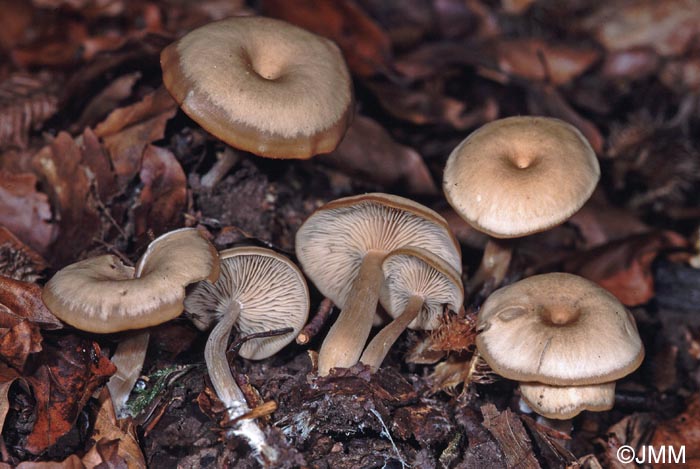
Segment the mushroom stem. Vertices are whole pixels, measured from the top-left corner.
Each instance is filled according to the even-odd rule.
[[[241,158],[240,154],[229,147],[225,147],[223,151],[217,154],[217,160],[211,169],[202,177],[201,182],[202,187],[208,190],[213,189],[238,162]]]
[[[319,351],[318,364],[318,373],[322,376],[327,376],[332,368],[340,367],[347,368],[356,364],[365,345],[371,329],[383,280],[382,263],[386,255],[384,251],[373,250],[365,254],[344,305],[337,319],[329,331]]]
[[[120,419],[125,417],[126,407],[126,403],[133,387],[140,375],[147,352],[150,334],[147,330],[135,333],[120,342],[111,360],[117,368],[117,372],[111,377],[107,384],[114,408],[115,415]]]
[[[509,268],[513,252],[513,242],[508,239],[498,239],[490,237],[486,244],[481,262],[477,271],[467,283],[467,293],[471,296],[480,291],[483,297],[487,296],[501,284]]]
[[[418,315],[423,307],[424,301],[423,296],[412,295],[409,299],[403,313],[393,320],[386,326],[372,339],[362,355],[360,362],[369,366],[373,373],[377,371],[381,365],[391,347],[406,328]]]
[[[227,420],[232,421],[245,414],[251,410],[247,403],[245,396],[232,375],[226,355],[229,339],[232,329],[240,314],[241,310],[240,305],[237,301],[232,301],[230,307],[212,330],[206,343],[204,355],[211,381],[217,395],[227,409]],[[278,456],[275,449],[267,445],[264,433],[252,419],[241,419],[236,421],[230,432],[234,435],[243,437],[257,456],[262,457],[268,462],[274,462]]]

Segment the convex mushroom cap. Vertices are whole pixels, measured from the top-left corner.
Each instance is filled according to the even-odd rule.
[[[443,189],[450,204],[466,221],[476,228],[497,238],[519,237],[545,230],[563,222],[576,212],[591,195],[599,179],[600,171],[595,152],[581,132],[571,125],[558,119],[543,117],[519,116],[493,121],[476,130],[454,149],[448,159],[444,173]]]
[[[219,272],[219,259],[215,248],[193,228],[185,228],[167,233],[152,242],[134,268],[124,265],[116,256],[106,255],[84,260],[65,267],[55,274],[43,289],[42,298],[52,313],[67,323],[81,330],[100,333],[109,333],[152,326],[177,317],[183,311],[186,285],[206,279],[215,280]]]
[[[308,288],[302,273],[289,259],[268,249],[255,247],[239,247],[220,252],[221,263],[219,279],[213,283],[204,281],[199,283],[186,298],[185,305],[186,311],[197,327],[203,330],[208,329],[233,309],[239,310],[235,324],[242,336],[284,328],[293,328],[291,332],[267,338],[257,338],[246,341],[241,347],[239,354],[246,359],[260,360],[273,355],[295,338],[307,320],[309,308],[309,297]]]
[[[518,381],[535,382],[558,386],[596,384],[616,380],[634,371],[640,364],[644,356],[644,350],[633,317],[615,297],[603,288],[581,277],[565,273],[551,273],[530,277],[498,290],[487,299],[478,315],[476,341],[479,352],[494,371],[504,377]]]
[[[319,352],[318,367],[319,374],[327,375],[331,368],[353,366],[358,360],[369,334],[376,309],[383,280],[381,265],[387,253],[402,247],[413,246],[425,249],[440,257],[457,271],[461,272],[461,258],[460,249],[445,220],[435,212],[413,201],[389,194],[373,193],[343,198],[330,202],[311,215],[300,228],[296,236],[296,254],[305,272],[323,294],[341,308],[341,313],[326,337]]]
[[[262,156],[277,158],[308,158],[316,154],[332,152],[341,140],[349,124],[353,110],[353,95],[350,75],[339,48],[331,41],[283,21],[260,17],[235,17],[211,23],[195,30],[164,49],[161,55],[164,85],[188,115],[205,129],[230,145]]]
[[[521,396],[528,405],[539,414],[547,418],[564,420],[572,418],[584,410],[600,412],[609,410],[613,407],[615,398],[615,381],[599,384],[575,386],[553,386],[540,383],[520,383]]]

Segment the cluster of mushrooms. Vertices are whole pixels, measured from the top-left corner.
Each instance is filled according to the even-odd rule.
[[[251,410],[231,373],[225,353],[233,330],[253,338],[244,342],[238,355],[255,361],[273,355],[296,337],[308,318],[309,294],[304,275],[289,259],[267,248],[239,247],[218,252],[196,228],[183,228],[154,239],[133,269],[111,254],[84,260],[60,270],[45,286],[42,299],[55,315],[78,329],[99,333],[135,330],[121,343],[113,359],[119,370],[109,383],[116,408],[122,408],[142,366],[148,339],[147,328],[186,313],[198,328],[210,331],[204,355],[214,390],[228,410],[232,434],[243,436],[257,455],[271,463],[277,456],[258,426],[245,415]],[[445,310],[459,311],[464,301],[460,247],[444,218],[425,206],[396,195],[373,193],[337,199],[316,210],[296,233],[296,256],[307,278],[341,310],[319,349],[318,375],[327,375],[335,368],[348,368],[360,362],[376,370],[404,329],[435,330]],[[342,138],[353,113],[352,81],[339,49],[332,42],[284,22],[265,18],[230,18],[199,28],[162,51],[163,83],[184,111],[205,129],[235,148],[271,158],[306,158],[333,150]],[[613,407],[614,381],[638,368],[644,352],[633,317],[611,294],[584,279],[569,274],[553,273],[528,278],[496,291],[485,302],[478,317],[478,351],[497,374],[519,381],[523,399],[537,412],[548,417],[567,419],[584,410],[604,410]],[[491,236],[481,267],[473,279],[494,278],[501,283],[515,244],[510,239],[542,231],[564,222],[588,200],[600,176],[596,155],[580,132],[563,121],[540,117],[513,117],[491,122],[471,134],[451,153],[445,169],[444,188],[447,200],[468,223]],[[394,319],[368,342],[372,326],[380,323],[378,304]]]

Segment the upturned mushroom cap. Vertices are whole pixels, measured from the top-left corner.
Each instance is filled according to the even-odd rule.
[[[384,261],[382,267],[385,279],[380,294],[380,302],[387,312],[393,317],[397,317],[404,312],[411,296],[418,296],[423,298],[423,303],[419,315],[407,326],[412,329],[431,330],[439,327],[439,319],[442,315],[444,305],[448,305],[453,311],[458,311],[463,303],[463,287],[459,273],[443,260],[427,250],[413,247],[407,247],[391,252]]]
[[[216,283],[200,282],[185,300],[186,309],[195,324],[202,329],[207,329],[229,310],[232,302],[237,302],[240,308],[240,314],[235,326],[243,336],[255,333],[290,327],[294,330],[282,335],[248,340],[242,346],[239,353],[244,358],[256,360],[267,358],[281,349],[295,338],[307,320],[309,308],[309,295],[307,285],[302,273],[289,259],[268,249],[255,247],[240,247],[222,251],[220,255],[221,259],[221,273]]]
[[[592,194],[600,175],[599,165],[595,153],[586,139],[574,126],[554,118],[522,116],[505,118],[488,123],[474,132],[455,148],[449,157],[444,172],[443,190],[451,206],[472,226],[497,238],[518,237],[545,230],[563,222],[576,212]]]
[[[260,17],[235,17],[211,23],[195,30],[164,49],[161,55],[164,85],[188,115],[205,129],[230,145],[263,156],[275,158],[308,158],[316,154],[331,152],[341,140],[351,120],[353,96],[350,74],[338,47],[329,40],[280,20]]]
[[[43,289],[42,298],[52,313],[67,323],[79,329],[91,332],[108,333],[153,326],[174,318],[182,312],[186,285],[205,279],[215,279],[218,275],[218,256],[213,246],[194,229],[186,228],[167,233],[152,242],[135,269],[124,265],[116,256],[106,255],[84,260],[68,266],[56,273]]]
[[[585,410],[600,412],[610,410],[614,406],[615,390],[615,381],[606,383],[578,386],[554,386],[538,383],[520,383],[521,396],[530,407],[537,413],[547,418],[564,420],[573,418],[581,412]]]
[[[596,384],[616,380],[634,371],[640,364],[644,356],[643,346],[633,317],[611,293],[586,279],[566,273],[549,273],[528,278],[498,290],[487,299],[478,315],[476,343],[480,353],[495,372],[509,379],[536,382],[553,385],[575,385]]]
[[[300,228],[296,236],[296,253],[304,271],[322,293],[342,309],[364,256],[370,251],[389,252],[407,246],[422,248],[435,254],[456,271],[461,272],[461,257],[460,248],[444,219],[435,212],[422,205],[402,197],[380,193],[371,193],[334,200],[322,207],[309,217]]]

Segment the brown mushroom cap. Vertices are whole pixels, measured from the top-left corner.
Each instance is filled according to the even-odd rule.
[[[275,158],[308,158],[316,154],[332,152],[342,138],[351,120],[353,96],[351,78],[341,53],[333,42],[283,21],[260,17],[235,17],[211,23],[195,30],[164,49],[161,55],[164,85],[187,114],[205,129],[230,145],[263,156]]]
[[[566,420],[574,417],[584,410],[595,411],[606,411],[613,408],[615,397],[615,381],[600,384],[577,386],[554,386],[538,383],[520,383],[521,396],[528,405],[537,413],[547,418]]]
[[[395,318],[401,315],[405,310],[411,296],[418,296],[424,300],[419,315],[407,326],[412,329],[431,330],[439,327],[439,319],[442,315],[444,305],[448,305],[453,311],[459,311],[463,301],[463,288],[460,274],[453,268],[439,257],[424,249],[412,247],[405,247],[392,252],[386,257],[382,265],[385,280],[380,293],[380,302],[387,312]]]
[[[596,384],[616,380],[634,371],[640,364],[644,356],[644,349],[633,317],[611,293],[586,279],[566,273],[549,273],[528,278],[498,290],[487,299],[478,315],[476,343],[480,353],[495,372],[509,379],[536,382],[553,385],[575,385]]]
[[[309,293],[303,274],[289,259],[268,249],[253,247],[240,247],[222,251],[220,255],[221,261],[221,273],[216,283],[200,282],[185,300],[186,309],[197,326],[203,329],[208,328],[229,310],[232,302],[237,302],[240,310],[236,325],[241,335],[245,335],[290,327],[294,329],[290,332],[272,337],[251,339],[244,343],[239,352],[242,357],[257,360],[266,358],[274,354],[294,339],[306,322],[309,309]]]
[[[449,157],[444,172],[443,188],[450,205],[472,226],[497,238],[509,238],[522,236],[545,230],[563,222],[576,212],[592,194],[600,175],[599,165],[595,153],[581,132],[566,122],[554,118],[522,116],[505,118],[488,123],[474,132],[455,148]]]
[[[46,285],[42,294],[43,301],[53,313],[62,320],[81,330],[100,333],[109,333],[132,329],[138,329],[156,325],[176,317],[182,312],[186,285],[208,278],[215,279],[218,274],[218,256],[213,246],[194,229],[186,228],[167,233],[152,242],[135,269],[124,265],[116,256],[106,255],[84,260],[68,266],[56,273]]]
[[[342,309],[364,256],[371,251],[387,253],[406,246],[412,246],[424,249],[438,256],[456,271],[461,272],[461,254],[459,245],[453,236],[445,220],[435,212],[422,205],[399,196],[380,193],[371,193],[334,200],[322,207],[309,217],[300,228],[296,236],[296,253],[304,271],[322,293]]]

